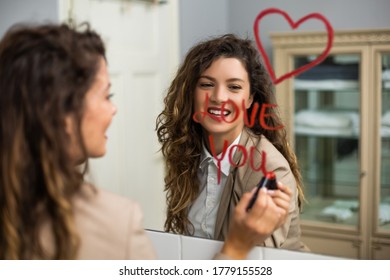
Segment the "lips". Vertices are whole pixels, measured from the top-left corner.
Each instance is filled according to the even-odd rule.
[[[211,115],[218,117],[222,117],[222,112],[223,112],[223,116],[225,117],[231,114],[231,111],[224,108],[223,110],[221,108],[211,107],[207,109],[207,112]]]

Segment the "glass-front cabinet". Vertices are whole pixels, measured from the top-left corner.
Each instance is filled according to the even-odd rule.
[[[295,151],[298,158],[305,187],[306,197],[309,203],[305,205],[302,215],[303,220],[323,222],[357,227],[359,214],[359,191],[360,181],[359,170],[360,155],[359,151],[360,137],[360,86],[359,82],[360,56],[356,54],[341,54],[339,55],[331,55],[319,65],[301,74],[295,78],[293,86],[294,106],[294,129]],[[298,68],[316,58],[318,56],[294,56],[294,68]]]
[[[374,142],[376,149],[374,150],[376,161],[374,164],[374,181],[378,191],[374,194],[375,206],[375,214],[374,232],[372,240],[373,245],[371,249],[371,255],[376,259],[390,259],[389,253],[390,249],[390,242],[388,238],[390,233],[390,46],[375,46],[372,51],[376,65],[374,70],[376,74],[375,81],[375,95],[377,98],[375,101],[375,109],[377,121],[373,134],[376,136]]]
[[[290,141],[294,147],[302,175],[306,200],[301,216],[303,240],[314,253],[326,254],[355,259],[390,259],[390,30],[363,30],[365,31],[335,32],[332,49],[326,59],[314,67],[276,85],[276,93],[278,104],[287,128]],[[272,33],[274,73],[278,78],[313,61],[324,51],[328,36],[323,32]]]
[[[383,53],[380,58],[381,62],[381,81],[380,85],[381,93],[379,93],[381,98],[380,107],[380,139],[381,143],[380,156],[380,200],[378,211],[379,215],[378,220],[378,225],[381,230],[390,230],[390,49],[388,53]]]

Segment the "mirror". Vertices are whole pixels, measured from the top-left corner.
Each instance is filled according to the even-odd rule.
[[[279,0],[266,3],[256,0],[241,1],[237,0],[168,0],[158,4],[152,4],[144,1],[106,0],[82,0],[78,1],[66,0],[39,0],[31,4],[13,0],[1,1],[0,18],[0,32],[4,32],[12,24],[19,21],[62,21],[71,18],[76,22],[89,21],[92,27],[102,34],[107,46],[107,54],[114,95],[113,102],[118,106],[118,112],[109,131],[108,152],[105,158],[92,160],[90,164],[90,177],[97,185],[139,201],[144,212],[146,229],[163,230],[165,218],[164,169],[155,130],[155,122],[157,115],[161,112],[164,96],[178,66],[191,46],[197,42],[210,36],[231,33],[254,39],[253,30],[253,23],[258,13],[272,5],[289,12],[291,17],[298,18],[312,11],[322,12],[330,21],[335,29],[386,27],[390,26],[390,17],[382,12],[390,10],[390,3],[385,2],[373,4],[368,1],[360,1],[357,5],[355,0],[314,2],[307,0],[288,1]],[[323,180],[332,169],[339,178],[348,175],[336,166],[352,155],[357,156],[358,143],[355,137],[338,139],[334,137],[319,139],[296,132],[296,145],[298,157],[304,167],[315,156],[333,164],[333,168],[318,174],[316,169],[304,169],[303,176],[308,181],[315,177],[316,182],[308,185],[307,196],[310,200],[319,195],[321,204],[330,195],[329,190],[323,186],[334,183]],[[324,99],[320,96],[315,97],[301,89],[295,89],[301,92],[296,95],[295,113],[331,102],[343,102],[354,110],[359,110],[359,104],[354,102],[360,98],[357,92],[349,92],[344,95],[336,94]],[[266,36],[263,43],[270,58],[272,49],[270,38],[266,38],[271,31],[291,31],[288,24],[275,17],[264,20],[262,31]],[[385,171],[388,164],[387,150],[383,150],[381,175],[384,179],[382,183],[381,200],[388,200],[388,177]],[[304,219],[317,219],[317,204],[313,204],[303,215]],[[371,11],[365,17],[351,15],[347,17],[339,11],[350,11],[352,7],[360,12]],[[314,22],[302,25],[302,30],[323,30],[323,25]],[[344,167],[356,171],[359,159],[352,160]],[[314,154],[316,147],[323,149],[332,149],[333,153]],[[384,87],[382,99],[388,102],[388,87]],[[359,194],[354,188],[349,194],[355,201]],[[388,71],[389,61],[388,53],[382,62]],[[349,224],[357,228],[358,221],[354,218]],[[294,63],[299,64],[301,59],[310,59],[306,57],[297,57]],[[388,140],[383,139],[382,146],[388,149]],[[355,182],[359,179],[356,174],[348,178]],[[388,229],[388,225],[379,225],[384,229]],[[332,193],[338,199],[341,194]],[[350,97],[354,103],[347,104]],[[346,151],[353,147],[357,146],[353,151]],[[360,64],[359,56],[354,56]],[[316,180],[321,179],[321,186]]]

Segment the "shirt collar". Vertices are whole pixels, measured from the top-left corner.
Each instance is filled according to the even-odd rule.
[[[227,149],[225,153],[224,157],[221,162],[221,170],[224,175],[228,176],[230,168],[229,153],[230,149],[234,149],[231,156],[233,157],[237,148],[238,147],[234,146],[238,144],[241,137],[241,132],[238,137],[233,141]],[[200,167],[203,172],[205,168],[206,168],[208,164],[212,162],[217,166],[218,166],[218,160],[213,157],[207,149],[205,144],[203,141],[202,146],[202,150],[200,162],[199,168]],[[219,158],[223,155],[221,153],[216,156]]]

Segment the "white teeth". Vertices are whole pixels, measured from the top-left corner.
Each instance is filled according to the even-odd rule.
[[[221,116],[221,110],[215,109],[209,109],[208,111],[209,113],[217,116]],[[224,116],[226,116],[230,114],[230,112],[226,110],[224,110]]]

